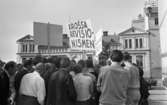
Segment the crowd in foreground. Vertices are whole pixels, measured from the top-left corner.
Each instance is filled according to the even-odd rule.
[[[92,59],[80,60],[77,62],[74,60],[69,60],[69,58],[56,56],[47,58],[37,57],[33,59],[26,60],[21,64],[17,64],[12,61],[6,62],[8,63],[0,65],[0,105],[148,105],[147,99],[149,95],[147,82],[143,79],[143,70],[135,64],[130,62],[131,57],[128,52],[123,53],[118,50],[113,50],[110,57],[111,62],[99,61],[99,64],[94,65]]]

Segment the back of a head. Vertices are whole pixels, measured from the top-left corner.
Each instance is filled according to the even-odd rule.
[[[44,58],[40,55],[38,55],[34,57],[33,60],[33,64],[35,65],[39,63],[43,62]]]
[[[54,64],[50,63],[46,63],[44,64],[45,66],[45,71],[50,72],[52,72],[54,69]]]
[[[82,71],[80,66],[78,64],[74,64],[73,66],[72,64],[71,71],[74,71],[76,75],[77,74],[80,73]]]
[[[62,57],[60,61],[60,67],[62,68],[66,68],[70,66],[70,59],[67,57]]]
[[[93,62],[93,60],[89,59],[88,60],[87,58],[86,63],[87,68],[93,68],[94,67]]]
[[[45,71],[45,65],[43,63],[40,63],[36,64],[35,70],[41,74],[42,75]]]
[[[86,64],[85,60],[80,60],[79,59],[78,64],[81,68],[85,68],[86,66]]]
[[[25,67],[28,67],[33,65],[33,63],[31,59],[27,60],[26,59],[23,63],[24,68]]]
[[[101,66],[105,66],[106,64],[106,60],[105,59],[101,59],[100,61],[99,59],[99,63]]]
[[[60,68],[60,63],[61,57],[55,56],[53,58],[53,62],[52,62],[55,66],[56,68]]]
[[[125,61],[129,61],[131,58],[130,54],[128,52],[124,52],[123,55],[123,60]]]
[[[111,54],[111,60],[114,62],[121,62],[123,59],[123,55],[121,51],[119,50],[113,50]]]
[[[0,62],[0,67],[3,67],[5,65],[5,61],[4,63],[1,59]]]
[[[16,66],[17,64],[13,61],[9,61],[9,62],[5,64],[4,69],[7,70],[10,75],[14,75],[16,71]]]
[[[16,65],[17,64],[13,61],[10,61],[6,63],[4,67],[6,71],[7,69],[7,72],[10,68],[14,68]]]
[[[18,71],[23,70],[23,64],[19,64],[21,63],[17,64],[17,69]]]

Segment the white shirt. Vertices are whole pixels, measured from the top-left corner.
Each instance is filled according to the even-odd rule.
[[[41,105],[43,104],[46,93],[44,80],[43,79],[39,74],[39,73],[35,71],[31,73],[29,73],[23,76],[20,87],[20,94],[26,95],[28,96],[32,96],[36,97],[38,101]]]
[[[74,84],[77,94],[77,101],[85,101],[89,99],[90,99],[91,95],[91,89],[93,85],[93,81],[91,77],[88,75],[82,74],[84,73],[81,73],[77,74],[74,78]]]

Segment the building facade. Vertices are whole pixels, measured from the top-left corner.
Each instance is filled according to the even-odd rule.
[[[33,36],[29,35],[27,35],[23,37],[18,40],[17,41],[18,46],[17,57],[17,62],[21,63],[23,61],[27,59],[30,59],[34,57],[38,54],[38,46],[34,43],[34,39]]]
[[[66,56],[70,58],[71,59],[79,59],[83,58],[83,52],[81,51],[71,50],[69,47],[69,39],[67,35],[68,34],[63,34],[63,41],[62,39],[63,46],[49,46],[49,47],[45,45],[37,45],[34,41],[34,36],[30,35],[27,35],[23,37],[18,40],[17,41],[18,46],[17,57],[17,62],[20,63],[24,61],[24,60],[31,59],[38,55],[40,55],[46,57],[59,55],[60,56]],[[87,57],[91,56],[95,53],[92,51],[87,51],[85,52],[84,52],[86,56]]]
[[[120,38],[120,43],[122,44],[121,49],[121,50],[128,51],[132,56],[132,61],[144,69],[144,76],[147,78],[157,79],[161,79],[162,75],[161,65],[160,46],[160,38],[158,22],[158,9],[157,0],[147,0],[145,4],[144,11],[144,16],[140,15],[139,14],[138,18],[132,21],[132,27],[124,31],[119,34]]]
[[[149,39],[150,41],[149,34],[150,33],[143,31],[145,30],[143,30],[133,27],[130,28],[124,31],[119,34],[121,46],[120,49],[121,50],[125,52],[126,52],[126,51],[130,53],[131,57],[131,62],[135,63],[142,68],[143,68],[144,72],[144,77],[149,78],[151,77],[150,68],[150,46]]]
[[[78,59],[82,59],[83,57],[83,53],[85,53],[86,57],[91,57],[94,53],[94,51],[88,51],[84,52],[75,50],[71,50],[69,44],[69,38],[67,34],[63,34],[62,41],[62,46],[49,46],[49,47],[46,45],[37,45],[34,40],[34,36],[30,35],[27,35],[23,37],[18,40],[17,41],[18,46],[17,57],[17,61],[20,62],[21,62],[27,59],[31,59],[36,56],[39,55],[41,55],[45,57],[59,55],[63,55],[67,56],[72,59],[76,58]],[[117,35],[108,35],[108,32],[104,30],[102,39],[103,41],[103,47],[107,46],[108,47],[107,49],[110,53],[112,50],[119,49],[120,45],[119,40],[119,36]]]
[[[164,77],[167,77],[167,46],[166,48],[167,44],[167,40],[166,42],[167,38],[167,0],[159,0],[159,22],[160,32],[161,46],[161,54],[162,68],[162,72]]]

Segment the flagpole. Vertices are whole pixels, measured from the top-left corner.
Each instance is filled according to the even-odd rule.
[[[48,21],[47,28],[47,38],[48,44],[47,42],[48,46],[47,44],[48,50],[47,48],[48,52],[48,58],[50,55],[50,23]]]

